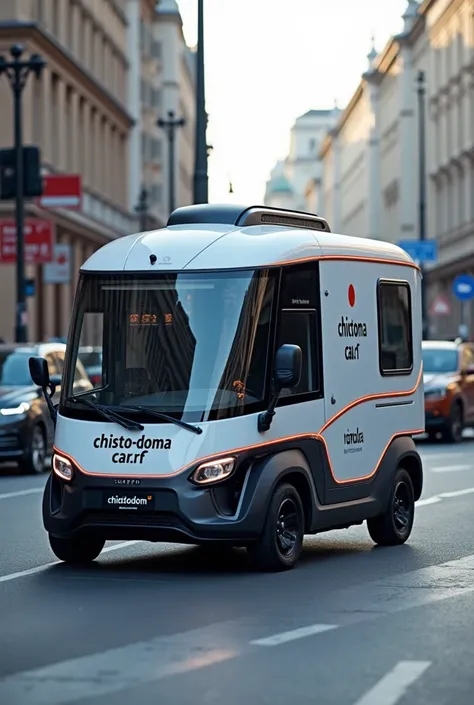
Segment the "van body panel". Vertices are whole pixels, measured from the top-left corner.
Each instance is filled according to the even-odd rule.
[[[323,362],[325,386],[325,425],[322,432],[332,466],[330,470],[336,482],[352,482],[367,479],[375,473],[386,449],[397,435],[419,433],[424,427],[424,404],[422,378],[421,339],[421,313],[419,305],[419,275],[416,269],[394,265],[375,265],[364,261],[351,263],[336,261],[322,261],[320,265],[321,290],[326,294],[321,298],[323,341]],[[413,350],[413,367],[408,373],[383,375],[380,370],[379,332],[378,309],[376,292],[379,280],[407,283],[410,287],[412,304]]]
[[[93,254],[81,268],[81,289],[75,303],[76,329],[73,320],[55,434],[55,453],[65,461],[54,467],[43,496],[43,519],[46,530],[56,538],[88,535],[110,540],[139,539],[201,544],[214,540],[245,546],[262,537],[275,489],[282,481],[294,485],[287,493],[294,498],[297,490],[304,510],[306,534],[348,527],[386,512],[398,467],[410,473],[417,500],[423,487],[422,464],[412,437],[424,430],[421,299],[421,272],[408,255],[394,244],[312,230],[310,219],[292,214],[295,227],[265,224],[241,227],[228,223],[186,223],[119,239]],[[99,318],[80,328],[88,315],[100,317],[104,364],[100,384],[91,403],[71,396],[74,355],[83,329],[87,335]],[[236,462],[229,477],[210,476],[199,486],[193,473],[204,463],[231,457]],[[274,400],[275,379],[290,382],[292,386],[281,391],[268,430],[259,431],[259,416]],[[129,430],[115,421],[101,418],[111,412],[122,413],[121,422],[139,421],[144,430]],[[276,373],[275,355],[282,344],[281,371]],[[173,414],[176,422],[152,416],[153,412]],[[179,425],[180,420],[199,427],[200,433]],[[409,298],[410,306],[404,305],[399,289]],[[294,371],[301,360],[300,380]],[[266,214],[266,224],[278,215]],[[280,522],[278,505],[272,509]]]

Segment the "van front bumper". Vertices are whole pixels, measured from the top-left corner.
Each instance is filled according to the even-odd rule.
[[[62,480],[52,472],[46,486],[43,499],[43,521],[45,529],[54,536],[68,538],[90,535],[108,540],[138,540],[195,544],[218,540],[230,542],[234,545],[246,545],[261,534],[266,514],[268,499],[268,490],[266,481],[259,482],[259,473],[246,471],[239,486],[225,488],[224,484],[214,487],[197,487],[188,481],[189,473],[169,477],[140,479],[138,484],[130,485],[116,484],[118,478],[86,476],[78,472],[72,482]],[[146,506],[135,506],[120,508],[107,502],[110,497],[129,497],[132,502],[146,501]]]

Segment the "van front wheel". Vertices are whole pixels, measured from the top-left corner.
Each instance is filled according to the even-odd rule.
[[[259,570],[269,572],[276,572],[291,569],[297,561],[301,553],[304,536],[304,510],[299,494],[292,485],[286,483],[277,487],[271,499],[262,535],[258,541],[247,548],[252,564]]]
[[[393,546],[405,543],[409,537],[413,527],[415,508],[414,491],[411,479],[406,470],[399,468],[395,475],[388,506],[385,514],[367,520],[367,526],[370,536],[375,543],[384,546]]]
[[[101,552],[105,544],[105,540],[94,538],[83,538],[79,539],[69,538],[61,538],[53,536],[49,533],[49,540],[51,548],[54,553],[59,560],[69,564],[88,564],[95,560]]]

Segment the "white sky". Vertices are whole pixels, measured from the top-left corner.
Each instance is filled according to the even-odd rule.
[[[342,109],[351,97],[367,64],[366,56],[371,46],[371,35],[375,36],[376,49],[380,51],[390,36],[402,29],[401,16],[408,4],[405,0],[205,0],[205,20],[206,107],[209,114],[208,141],[214,148],[209,160],[210,189],[209,196],[211,202],[262,203],[266,179],[276,161],[286,156],[289,145],[289,130],[297,117],[310,109],[333,108],[335,100]],[[188,44],[195,45],[197,40],[197,0],[178,0]],[[229,178],[233,183],[234,195],[228,193]]]

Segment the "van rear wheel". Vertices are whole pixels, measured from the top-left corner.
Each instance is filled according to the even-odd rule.
[[[406,470],[399,468],[395,475],[388,506],[384,514],[367,520],[367,526],[370,536],[375,543],[384,546],[393,546],[405,543],[409,537],[413,527],[415,508],[414,491],[411,479]]]
[[[256,543],[246,547],[251,561],[256,569],[267,572],[277,572],[291,569],[297,561],[301,553],[304,536],[305,523],[303,506],[298,492],[292,485],[285,483],[276,488],[271,499],[262,535]]]
[[[69,564],[88,564],[95,560],[101,552],[105,544],[105,540],[94,538],[83,538],[79,539],[71,538],[60,538],[49,534],[49,540],[51,548],[58,559]]]

